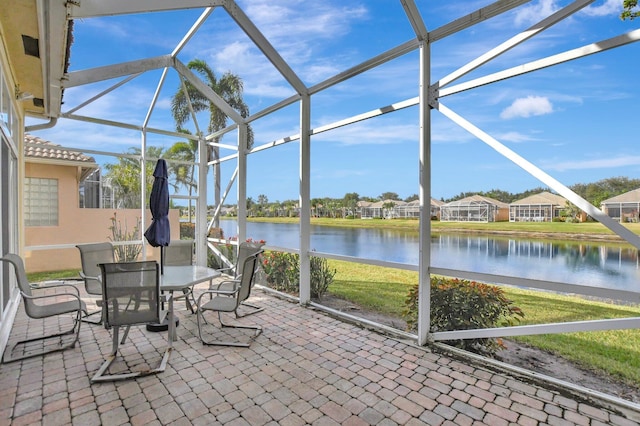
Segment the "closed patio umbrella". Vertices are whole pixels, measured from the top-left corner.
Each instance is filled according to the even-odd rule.
[[[152,216],[152,222],[145,232],[144,236],[152,247],[160,247],[160,273],[164,274],[164,247],[168,246],[170,242],[170,225],[168,217],[169,207],[169,199],[168,176],[167,165],[165,159],[159,159],[153,172],[154,180],[150,196],[150,208]],[[166,320],[162,323],[157,324],[153,323],[147,324],[146,329],[154,332],[165,331],[168,327],[168,322]],[[176,317],[176,325],[179,324]]]
[[[161,273],[163,273],[164,261],[164,247],[168,246],[170,242],[170,225],[168,217],[169,209],[169,194],[167,165],[165,159],[158,159],[153,175],[154,179],[152,190],[150,196],[150,208],[152,216],[152,222],[145,232],[144,236],[152,247],[160,247],[160,267]]]

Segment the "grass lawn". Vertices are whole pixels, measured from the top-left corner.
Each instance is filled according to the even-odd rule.
[[[550,351],[589,369],[602,371],[640,387],[640,329],[596,332],[584,332],[515,337],[513,339]],[[329,260],[329,265],[337,270],[334,280],[328,290],[331,294],[351,301],[361,306],[398,317],[402,317],[405,301],[409,288],[417,282],[417,272],[405,271],[341,261]],[[640,316],[640,306],[623,306],[587,300],[577,297],[505,287],[506,295],[526,313],[521,325]]]

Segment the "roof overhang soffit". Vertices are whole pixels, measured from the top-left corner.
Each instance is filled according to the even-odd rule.
[[[60,7],[47,0],[36,0],[39,45],[42,77],[42,95],[43,103],[42,108],[25,108],[28,115],[47,117],[55,117],[59,115],[62,102],[63,92],[61,83],[67,66],[68,41],[71,36],[69,32],[69,22],[67,18],[68,5]],[[25,82],[24,89],[31,90],[34,95],[41,91],[35,88],[28,89],[29,82]]]
[[[233,0],[182,0],[178,2],[174,0],[138,0],[134,2],[127,0],[111,0],[107,2],[100,0],[83,0],[71,9],[70,19],[139,13],[197,8],[205,8],[222,6],[227,12],[294,89],[299,94],[308,94],[308,89],[297,75],[264,36]]]

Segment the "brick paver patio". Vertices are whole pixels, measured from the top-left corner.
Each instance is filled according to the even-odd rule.
[[[266,307],[263,312],[243,318],[241,322],[262,324],[264,331],[248,348],[204,347],[198,339],[195,318],[179,301],[177,315],[180,319],[177,339],[165,373],[127,381],[91,384],[90,380],[111,347],[110,333],[101,326],[82,324],[80,343],[73,349],[0,366],[0,424],[21,425],[209,425],[304,425],[391,425],[395,424],[518,425],[635,425],[640,423],[640,411],[632,404],[619,406],[501,371],[480,363],[439,353],[333,318],[321,312],[257,291],[253,301]],[[121,351],[128,365],[133,368],[156,362],[165,343],[165,333],[149,333],[144,327],[134,327]],[[18,337],[28,320],[20,310],[9,343]]]

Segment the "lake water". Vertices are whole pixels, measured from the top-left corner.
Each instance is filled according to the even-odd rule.
[[[638,258],[638,250],[629,245],[622,247],[616,245],[587,242],[561,242],[471,235],[444,234],[431,236],[431,264],[437,267],[568,283],[640,292],[640,264]],[[311,229],[311,248],[318,251],[355,257],[418,265],[418,232],[399,231],[370,228],[343,228],[313,225]],[[265,240],[268,245],[292,248],[299,247],[299,226],[295,224],[282,224],[247,222],[247,237],[256,240]],[[222,220],[220,224],[226,238],[236,235],[236,220]]]

